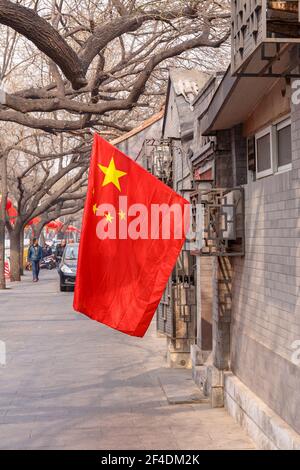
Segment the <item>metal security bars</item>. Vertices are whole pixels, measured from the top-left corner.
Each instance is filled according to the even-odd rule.
[[[141,154],[138,159],[144,168],[148,170],[152,174],[169,186],[172,187],[173,183],[173,167],[172,163],[173,159],[172,150],[172,144],[170,139],[146,139],[144,142]]]
[[[217,188],[208,190],[199,190],[191,194],[192,208],[192,227],[196,234],[201,234],[202,242],[199,246],[197,254],[203,256],[243,256],[245,252],[244,243],[244,188],[224,189]],[[199,210],[201,214],[201,221],[199,224]]]

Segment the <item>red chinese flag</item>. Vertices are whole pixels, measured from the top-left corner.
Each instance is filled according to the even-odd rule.
[[[116,148],[95,134],[92,153],[87,194],[85,205],[79,251],[79,255],[74,302],[74,309],[101,323],[130,335],[142,337],[146,332],[158,305],[184,241],[188,222],[189,206],[188,202]]]

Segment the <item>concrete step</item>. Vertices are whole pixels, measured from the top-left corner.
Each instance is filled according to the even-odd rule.
[[[210,400],[206,397],[197,385],[194,383],[191,370],[179,369],[166,369],[159,371],[158,378],[159,382],[163,390],[167,400],[170,405],[185,404],[210,404]]]

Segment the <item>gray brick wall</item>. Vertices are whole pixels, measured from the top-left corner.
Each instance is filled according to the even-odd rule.
[[[243,137],[243,125],[238,125],[231,130],[232,163],[233,171],[233,186],[238,186],[243,185],[247,183],[247,157],[246,138]]]
[[[293,342],[300,339],[300,303],[299,299],[300,283],[300,110],[292,110],[293,157],[292,171],[268,177],[245,185],[246,235],[246,254],[244,258],[236,258],[233,262],[233,294],[231,340],[231,365],[233,372],[291,426],[300,433],[300,368],[292,363]]]
[[[226,130],[224,131],[219,131],[217,134],[217,146],[215,154],[215,181],[216,187],[227,188],[233,187],[233,171],[232,162],[231,139],[231,130]]]
[[[212,351],[212,319],[213,297],[213,257],[196,257],[197,270],[197,274],[196,278],[197,282],[196,292],[197,298],[197,344],[202,351]]]

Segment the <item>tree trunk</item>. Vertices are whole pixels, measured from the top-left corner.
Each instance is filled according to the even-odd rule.
[[[43,230],[43,228],[41,228],[39,236],[40,242],[40,243],[43,247],[45,244],[45,238]]]
[[[24,229],[21,230],[20,241],[20,275],[23,276],[24,274]]]
[[[45,224],[39,224],[34,227],[34,235],[42,245],[44,242],[44,241],[43,237],[42,232],[44,225]],[[41,241],[40,239],[41,237]]]
[[[0,192],[2,195],[0,209],[0,289],[6,289],[5,272],[5,223],[6,215],[7,193],[7,158],[5,154],[0,157],[1,183]]]
[[[21,238],[22,230],[18,230],[14,229],[10,234],[10,253],[11,275],[11,281],[13,282],[20,281],[21,279],[20,253],[21,251]]]
[[[1,290],[6,288],[5,273],[4,271],[5,267],[5,223],[2,218],[2,214],[1,213],[0,226],[0,288]]]

